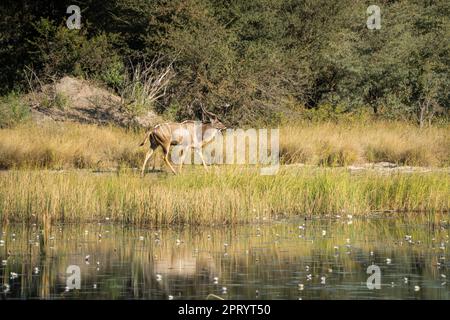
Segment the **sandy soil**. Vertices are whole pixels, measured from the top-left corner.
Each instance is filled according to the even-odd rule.
[[[154,112],[150,111],[143,115],[136,116],[127,111],[123,106],[119,96],[103,88],[99,87],[88,81],[67,76],[50,85],[46,85],[38,92],[30,93],[27,97],[29,103],[31,107],[33,119],[37,122],[48,121],[71,121],[83,123],[102,124],[100,125],[112,124],[126,127],[131,126],[148,127],[156,123],[161,120]]]

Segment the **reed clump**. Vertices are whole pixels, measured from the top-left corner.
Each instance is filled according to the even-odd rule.
[[[448,212],[450,205],[450,181],[447,175],[439,172],[382,174],[374,172],[355,174],[341,168],[282,168],[278,174],[271,176],[261,176],[256,168],[222,166],[213,168],[208,174],[201,168],[191,168],[179,176],[151,174],[142,179],[133,171],[126,169],[113,173],[93,173],[86,170],[59,171],[39,170],[13,170],[0,172],[0,216],[3,221],[39,221],[45,216],[53,222],[86,222],[102,220],[106,218],[119,223],[162,225],[185,224],[201,225],[234,224],[268,220],[274,217],[291,217],[301,215],[341,214],[366,215],[381,211],[411,212]]]

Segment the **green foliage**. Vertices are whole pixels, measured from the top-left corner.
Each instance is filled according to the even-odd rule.
[[[99,77],[102,81],[110,87],[117,90],[123,86],[124,82],[124,73],[125,67],[122,61],[117,57],[107,66],[107,67],[100,71]]]
[[[359,13],[364,10],[365,3],[360,1],[356,11],[353,6],[344,10],[340,26],[330,37],[329,47],[321,57],[334,67],[337,78],[336,90],[327,94],[330,100],[336,102],[348,101],[348,107],[357,108],[363,105],[370,105],[376,113],[381,113],[385,118],[408,119],[415,119],[421,103],[427,101],[433,103],[434,113],[448,113],[449,99],[448,93],[450,68],[448,57],[450,50],[449,41],[441,41],[450,37],[450,6],[444,1],[425,3],[417,1],[400,1],[382,6],[382,26],[380,30],[369,30],[354,25]]]
[[[314,108],[310,108],[300,107],[296,109],[297,116],[298,117],[284,120],[288,124],[297,122],[298,120],[311,122],[314,123],[328,122],[345,123],[345,122],[352,123],[363,123],[368,122],[374,118],[373,111],[367,107],[363,107],[350,109],[344,104],[339,104],[323,103]]]
[[[422,124],[442,121],[450,115],[450,43],[443,40],[450,38],[450,4],[446,1],[381,1],[381,30],[370,30],[366,27],[368,0],[307,0],[303,1],[255,0],[214,1],[210,0],[143,1],[139,0],[80,0],[76,2],[82,9],[82,30],[70,30],[65,26],[66,10],[69,0],[29,6],[14,2],[0,12],[4,19],[0,23],[0,62],[6,70],[0,76],[0,93],[27,86],[22,74],[24,66],[32,66],[43,81],[68,74],[100,80],[118,92],[124,87],[130,66],[164,56],[167,63],[174,61],[174,75],[165,94],[153,105],[157,110],[178,119],[200,117],[200,110],[191,103],[196,99],[203,101],[210,111],[217,113],[230,124],[276,124],[285,120],[300,117],[314,121],[366,117],[368,107],[376,117],[417,121]]]
[[[30,112],[28,107],[20,98],[19,94],[13,92],[3,97],[0,97],[0,128],[12,127],[28,119],[30,115]]]
[[[64,26],[57,26],[54,22],[43,18],[34,24],[37,34],[35,38],[29,41],[33,49],[32,60],[35,67],[39,73],[41,78],[45,80],[56,78],[66,75],[71,75],[81,77],[88,77],[101,80],[112,87],[116,87],[120,86],[123,80],[123,75],[124,67],[120,58],[114,51],[110,42],[114,37],[101,33],[89,38],[85,29],[77,30],[71,30]]]

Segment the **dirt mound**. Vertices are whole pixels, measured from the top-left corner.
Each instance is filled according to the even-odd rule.
[[[66,76],[52,84],[44,85],[40,91],[29,94],[28,97],[32,112],[33,119],[38,122],[47,120],[64,121],[71,121],[83,123],[105,124],[113,124],[126,127],[131,126],[148,127],[160,121],[160,119],[154,112],[150,111],[143,115],[137,116],[133,114],[124,107],[119,96],[86,80]]]

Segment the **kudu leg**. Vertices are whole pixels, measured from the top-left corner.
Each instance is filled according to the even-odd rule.
[[[188,152],[188,148],[186,148],[182,150],[182,154],[180,158],[180,161],[179,168],[178,172],[181,173],[182,168],[183,164]]]
[[[152,155],[154,151],[153,149],[149,149],[149,150],[146,155],[145,158],[142,168],[141,175],[142,178],[144,175],[147,162],[150,158]]]
[[[153,160],[152,171],[155,171],[156,163],[156,153],[155,156],[154,155]]]
[[[168,158],[169,158],[169,148],[165,148],[164,151],[164,160],[166,163],[170,168],[175,175],[176,175],[176,172],[172,166]]]
[[[202,163],[206,171],[210,171],[209,170],[205,162],[202,151],[201,149],[195,148],[195,150],[199,155],[202,161]]]

